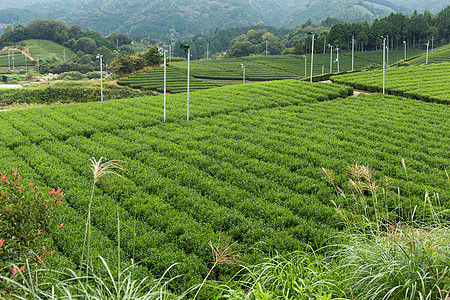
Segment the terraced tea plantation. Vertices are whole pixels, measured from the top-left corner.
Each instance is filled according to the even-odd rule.
[[[450,104],[450,62],[443,63],[397,68],[389,68],[386,72],[385,87],[386,93],[427,101]],[[346,84],[358,89],[366,90],[372,92],[382,92],[383,82],[383,77],[382,70],[369,71],[369,72],[349,74],[336,76],[332,76],[331,80],[336,83]]]
[[[232,58],[216,60],[204,60],[192,61],[190,65],[191,85],[191,90],[203,89],[230,84],[229,80],[238,83],[243,80],[244,74],[241,64],[245,66],[245,81],[261,81],[291,79],[311,76],[311,56],[306,54],[306,72],[305,68],[305,57],[293,55],[279,56],[253,56],[238,58]],[[119,79],[117,83],[135,88],[149,89],[162,92],[163,88],[163,69],[159,68]],[[187,61],[173,62],[168,69],[167,78],[167,90],[171,93],[185,92],[187,84],[186,74],[187,70]],[[354,69],[358,70],[373,64],[382,64],[382,51],[372,51],[370,52],[356,52],[354,58]],[[318,75],[330,72],[330,55],[328,50],[328,54],[314,54],[313,74]],[[339,53],[339,72],[352,70],[351,59],[351,53]],[[403,51],[390,51],[390,60],[391,64],[403,59],[404,55]],[[338,69],[335,52],[333,52],[332,72],[336,73]],[[418,56],[425,51],[422,50],[409,51],[408,57]]]
[[[19,51],[13,50],[0,50],[0,67],[6,68],[10,67],[11,71],[13,68],[13,64],[15,68],[25,66],[26,64],[29,66],[33,65],[33,62],[29,61],[31,60],[27,58]],[[8,51],[9,53],[9,58],[8,55]]]
[[[138,73],[134,75],[118,79],[118,85],[127,85],[133,88],[148,90],[155,90],[160,92],[164,91],[164,68],[159,68],[157,69],[151,70],[144,72]],[[187,92],[187,71],[186,71],[171,67],[167,67],[166,74],[166,88],[167,92],[174,93]],[[211,83],[200,80],[190,76],[190,90],[194,91],[195,90],[208,89],[225,85],[228,83],[219,83],[213,82]]]
[[[110,262],[111,271],[116,275],[118,254],[117,218],[120,218],[120,250],[123,266],[130,264],[131,260],[141,262],[138,274],[160,276],[172,263],[178,263],[169,275],[185,274],[173,283],[175,289],[181,290],[200,282],[208,272],[212,258],[208,242],[218,240],[219,235],[230,235],[245,251],[240,259],[249,262],[258,262],[269,251],[293,251],[309,245],[314,248],[328,244],[342,227],[342,221],[330,201],[351,209],[353,203],[337,196],[333,188],[323,180],[322,166],[345,174],[347,166],[354,162],[361,162],[371,165],[377,178],[392,177],[391,188],[396,193],[400,187],[399,201],[406,207],[417,206],[417,218],[423,213],[423,193],[440,193],[440,202],[435,209],[450,208],[450,194],[444,168],[449,169],[450,106],[377,94],[345,98],[353,92],[350,87],[320,83],[313,84],[292,80],[285,80],[220,87],[192,93],[190,101],[190,120],[186,121],[186,94],[168,95],[167,122],[163,123],[163,96],[126,99],[0,113],[0,170],[7,171],[17,167],[21,176],[43,187],[46,192],[51,188],[62,187],[67,204],[54,222],[64,225],[51,246],[59,250],[53,264],[60,267],[80,265],[83,248],[83,240],[92,181],[87,172],[90,157],[125,160],[127,170],[126,181],[118,179],[110,186],[105,182],[96,189],[92,206],[91,253],[94,258],[100,255]],[[216,270],[215,277],[220,278],[234,271],[224,267]],[[400,162],[404,157],[408,171],[407,177]]]

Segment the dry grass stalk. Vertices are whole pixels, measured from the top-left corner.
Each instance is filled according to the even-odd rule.
[[[102,163],[103,158],[105,157],[102,157],[98,160],[95,159],[95,156],[88,160],[92,163],[90,167],[93,173],[94,179],[94,183],[96,183],[100,178],[104,176],[115,175],[125,180],[125,178],[121,175],[112,170],[116,169],[120,170],[124,172],[128,171],[121,165],[118,163],[125,163],[125,161],[117,160],[112,160]]]
[[[234,266],[239,265],[243,265],[244,263],[238,259],[239,255],[243,250],[237,250],[238,245],[237,242],[230,244],[231,236],[227,237],[227,238],[222,244],[221,239],[221,235],[219,235],[219,240],[215,246],[210,240],[209,244],[211,248],[214,260],[212,263],[213,265],[204,279],[202,283],[199,287],[193,299],[195,299],[209,276],[212,272],[215,267],[221,264],[226,264]]]
[[[229,245],[231,237],[230,235],[222,244],[221,241],[221,237],[220,235],[218,240],[217,245],[213,245],[211,241],[209,242],[212,252],[214,259],[215,260],[211,263],[215,266],[222,264],[235,265],[244,264],[239,259],[238,261],[239,254],[243,250],[236,250],[237,246],[237,241]]]
[[[90,168],[93,174],[94,179],[91,192],[91,195],[88,207],[88,213],[87,217],[85,234],[83,244],[83,249],[81,261],[83,261],[84,253],[84,249],[87,240],[87,255],[86,272],[88,271],[90,248],[91,221],[91,208],[93,197],[95,185],[100,178],[104,176],[107,178],[112,175],[117,176],[125,180],[123,176],[112,170],[120,170],[124,172],[128,171],[121,165],[118,163],[127,163],[124,161],[118,160],[114,160],[106,161],[102,163],[103,157],[98,160],[94,157],[88,160],[91,162]]]

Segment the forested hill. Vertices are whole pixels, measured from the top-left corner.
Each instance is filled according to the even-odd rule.
[[[329,17],[337,18],[342,21],[362,21],[367,20],[371,23],[375,18],[386,16],[392,12],[398,12],[404,14],[411,14],[414,9],[418,9],[419,13],[428,8],[433,13],[437,13],[448,4],[447,0],[424,1],[420,0],[313,0],[286,0],[282,1],[268,0],[229,0],[225,1],[209,0],[144,0],[140,1],[124,0],[28,0],[19,1],[4,0],[0,12],[0,28],[8,24],[15,25],[28,22],[31,18],[60,19],[71,25],[79,25],[83,28],[88,28],[102,32],[107,35],[112,32],[126,33],[131,36],[136,35],[142,38],[147,37],[163,39],[167,37],[177,39],[199,33],[210,34],[217,28],[248,25],[252,25],[261,21],[267,25],[282,26],[292,28],[307,21],[319,22]]]

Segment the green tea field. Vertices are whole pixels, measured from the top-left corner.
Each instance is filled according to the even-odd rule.
[[[306,66],[304,57],[293,55],[277,56],[253,56],[238,58],[228,58],[217,60],[204,60],[192,61],[190,66],[191,86],[192,90],[208,88],[223,85],[223,82],[203,82],[199,79],[222,81],[243,81],[244,74],[241,64],[245,66],[245,80],[250,81],[259,81],[291,79],[311,76],[311,55],[306,55]],[[162,67],[119,79],[118,83],[132,87],[163,91],[163,72]],[[187,61],[172,62],[168,69],[167,86],[168,91],[172,93],[185,92],[187,84],[186,76],[187,66]],[[356,52],[354,56],[354,70],[359,70],[374,64],[382,65],[382,51],[371,51],[369,52]],[[339,65],[336,61],[338,55],[333,51],[331,73],[343,72],[352,70],[352,62],[351,53],[339,53]],[[329,51],[325,54],[314,54],[313,69],[313,75],[318,75],[330,73],[330,56]],[[400,50],[390,51],[390,59],[388,63],[392,64],[404,58],[404,52]],[[417,57],[425,52],[422,50],[409,51],[408,58]]]
[[[340,209],[352,212],[358,204],[355,199],[340,196],[324,176],[324,168],[335,172],[334,185],[347,187],[348,166],[356,163],[371,166],[373,186],[383,187],[384,197],[369,205],[382,206],[381,212],[389,225],[406,217],[421,221],[431,212],[443,215],[443,220],[449,221],[445,210],[450,208],[450,194],[448,174],[450,167],[450,120],[448,63],[414,66],[387,70],[388,90],[395,95],[372,94],[353,97],[353,87],[379,90],[379,70],[332,77],[336,83],[310,83],[293,79],[229,85],[191,92],[189,117],[186,121],[186,93],[167,95],[167,121],[163,122],[163,96],[157,96],[52,106],[0,112],[0,170],[3,182],[17,170],[26,185],[31,181],[47,193],[59,187],[63,190],[65,203],[52,222],[59,230],[37,255],[49,256],[47,249],[55,251],[48,264],[59,271],[67,267],[80,271],[86,258],[85,237],[89,229],[89,253],[94,270],[102,272],[100,256],[108,262],[112,275],[136,261],[140,264],[133,271],[137,277],[160,278],[169,267],[169,290],[179,294],[200,283],[206,277],[227,281],[235,272],[234,267],[223,265],[211,270],[211,243],[227,235],[243,251],[238,258],[247,264],[261,263],[267,255],[317,249],[339,242],[339,233],[347,226]],[[93,184],[90,158],[119,160],[127,170],[121,177]],[[128,79],[127,85],[138,84],[142,73]],[[367,208],[366,214],[369,219],[379,212]],[[202,299],[210,298],[206,289]],[[202,71],[199,63],[193,70]]]

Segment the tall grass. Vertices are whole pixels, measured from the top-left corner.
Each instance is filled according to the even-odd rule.
[[[25,272],[20,273],[16,278],[12,278],[0,276],[0,279],[4,280],[17,287],[18,292],[10,296],[14,299],[33,299],[37,300],[52,299],[59,299],[63,300],[76,299],[126,299],[147,300],[182,299],[185,295],[175,295],[169,292],[168,286],[176,277],[166,279],[166,275],[176,264],[171,265],[159,279],[154,279],[147,277],[141,280],[137,280],[133,279],[133,270],[137,264],[133,264],[120,272],[119,281],[111,272],[106,261],[101,256],[102,267],[108,276],[104,277],[98,276],[93,267],[88,267],[88,274],[84,276],[80,276],[78,271],[69,269],[63,272],[45,268],[34,270],[28,266]],[[41,278],[39,282],[34,282],[37,277]]]
[[[247,266],[238,260],[237,243],[231,243],[229,237],[224,241],[219,240],[216,244],[210,243],[213,256],[212,267],[201,283],[177,295],[170,293],[168,285],[178,277],[165,279],[173,264],[159,279],[145,278],[141,281],[133,280],[133,271],[135,264],[121,271],[119,255],[117,276],[113,275],[104,259],[100,257],[106,276],[100,277],[101,272],[94,273],[92,266],[86,268],[86,275],[82,276],[76,271],[70,270],[60,272],[44,269],[33,271],[29,268],[15,278],[0,277],[16,286],[20,292],[16,298],[23,299],[196,299],[204,287],[208,285],[208,291],[200,296],[210,299],[284,299],[314,299],[318,300],[339,299],[418,299],[431,300],[435,299],[450,300],[450,227],[434,205],[440,203],[438,194],[429,195],[425,190],[422,215],[426,217],[419,221],[414,218],[417,206],[408,209],[401,205],[399,193],[388,193],[391,183],[389,178],[376,179],[370,166],[355,163],[348,168],[348,184],[342,188],[335,183],[335,174],[330,170],[323,169],[326,179],[336,191],[337,195],[353,203],[352,210],[343,208],[331,200],[336,210],[347,226],[333,241],[339,241],[317,250],[311,248],[291,253],[274,253],[259,263]],[[219,264],[241,265],[240,270],[227,282],[208,281],[209,276]],[[125,170],[114,162],[101,168],[101,160],[92,159],[92,168],[94,176],[93,190],[100,174],[120,175],[115,173],[113,169]],[[90,213],[88,213],[86,229],[87,253],[89,249]],[[405,160],[401,159],[406,176],[408,176]],[[120,240],[120,221],[118,217],[118,239]],[[450,177],[445,169],[446,175],[450,184]],[[39,277],[41,281],[33,281]]]

